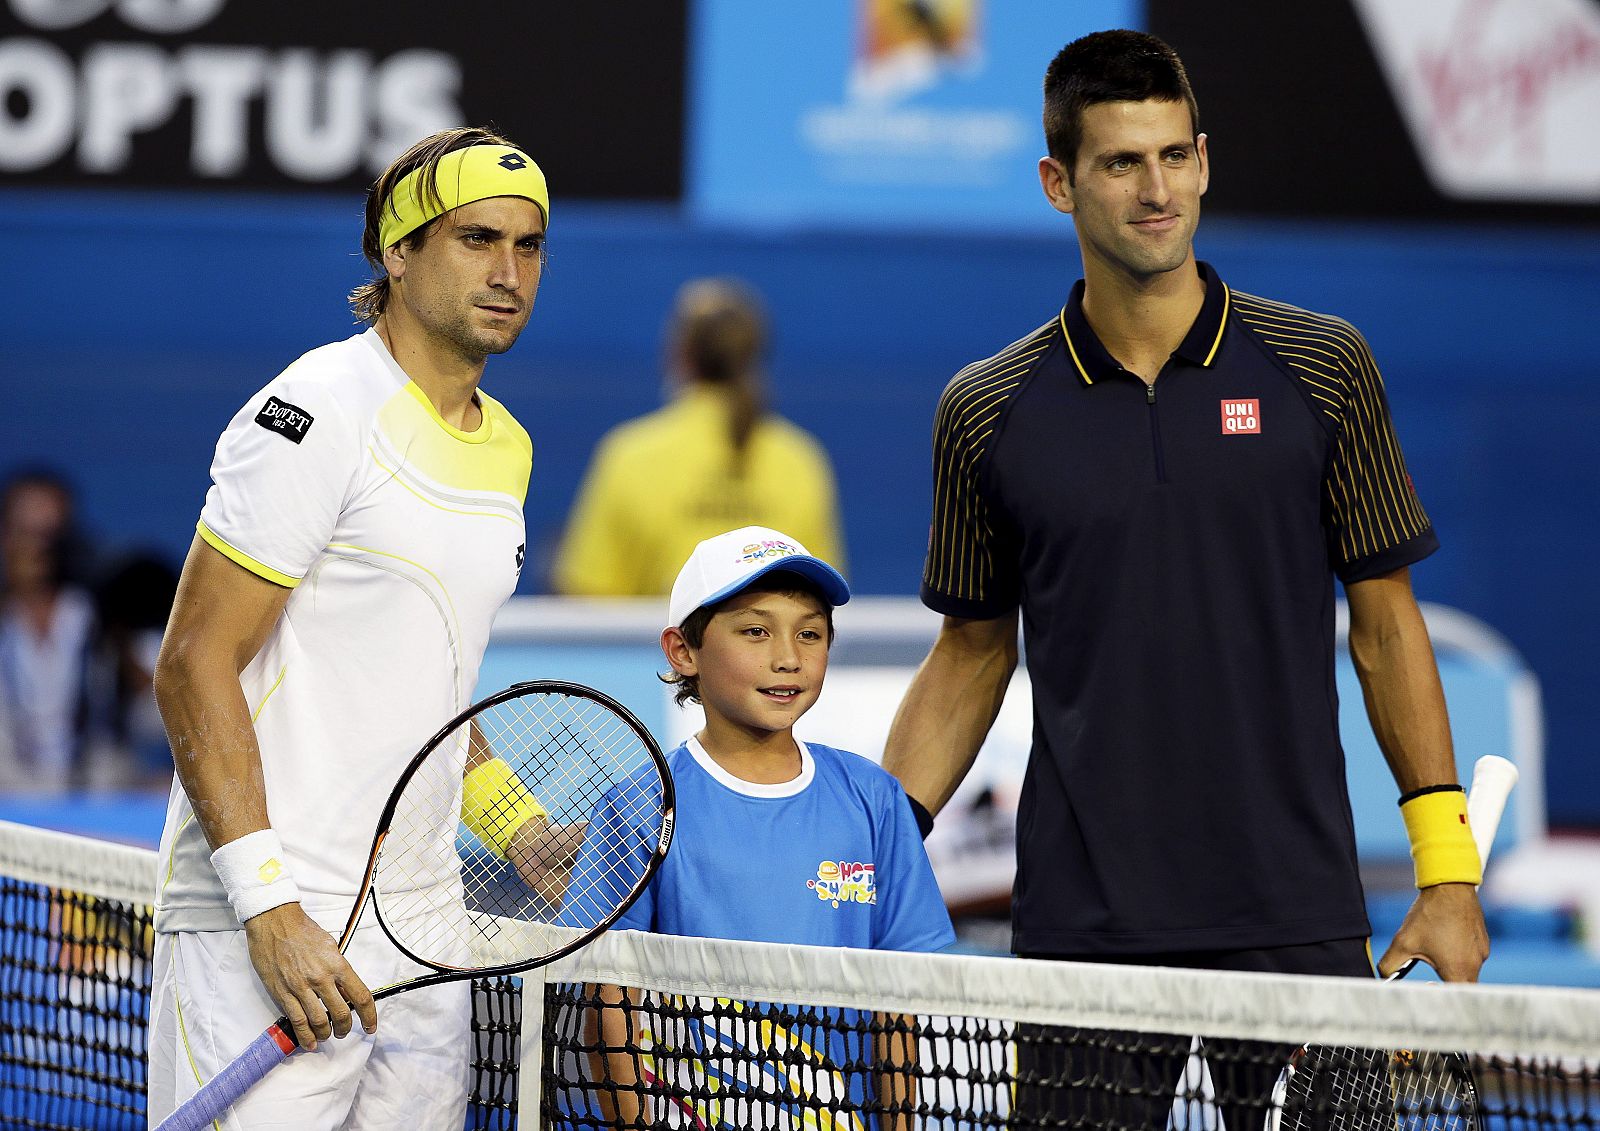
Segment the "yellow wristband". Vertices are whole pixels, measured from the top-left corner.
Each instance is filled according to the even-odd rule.
[[[465,775],[461,819],[476,836],[503,856],[517,831],[530,819],[547,816],[547,812],[502,759],[492,758],[478,765]]]
[[[1465,794],[1459,786],[1442,786],[1415,792],[1401,799],[1400,806],[1411,848],[1417,888],[1421,889],[1452,882],[1479,884],[1482,878],[1482,867],[1468,821]]]

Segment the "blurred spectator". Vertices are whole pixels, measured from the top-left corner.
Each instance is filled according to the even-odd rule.
[[[87,668],[95,624],[93,602],[85,589],[69,580],[74,505],[71,490],[61,477],[47,470],[30,470],[14,475],[0,492],[0,701],[0,721],[9,731],[0,748],[0,790],[23,792],[58,792],[81,785],[82,750],[89,717]]]
[[[110,774],[118,785],[165,790],[170,787],[173,765],[165,731],[154,697],[152,677],[165,626],[176,594],[178,574],[165,560],[145,554],[133,554],[111,569],[95,590],[99,627],[91,668],[91,699],[94,705],[89,754],[89,775]]]
[[[164,562],[145,555],[130,555],[91,588],[83,581],[92,571],[86,548],[76,533],[74,496],[65,479],[51,470],[33,469],[13,474],[0,491],[0,792],[37,794],[134,786],[167,788],[173,768],[149,680],[176,586],[176,573]]]
[[[842,564],[843,550],[831,463],[816,438],[767,410],[762,365],[767,346],[767,321],[756,296],[745,284],[733,279],[692,280],[680,290],[668,332],[666,365],[673,399],[665,407],[612,429],[599,443],[579,491],[553,570],[553,588],[565,594],[599,596],[668,594],[678,568],[701,540],[743,525],[765,525],[789,532],[822,559]]]

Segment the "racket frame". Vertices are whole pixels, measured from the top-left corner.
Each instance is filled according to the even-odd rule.
[[[1486,865],[1507,799],[1518,778],[1518,770],[1510,761],[1496,755],[1484,755],[1475,762],[1472,782],[1467,798],[1468,818],[1482,865]],[[1280,1131],[1289,1085],[1297,1074],[1313,1070],[1299,1067],[1313,1046],[1308,1043],[1299,1047],[1282,1070],[1271,1093],[1265,1131]],[[1435,1052],[1427,1055],[1436,1056],[1458,1079],[1476,1112],[1479,1102],[1479,1089],[1469,1061],[1459,1053]],[[1413,957],[1381,980],[1394,983],[1403,979],[1415,969],[1420,959]],[[1397,1057],[1411,1054],[1411,1050],[1387,1050],[1391,1062]],[[1481,1127],[1481,1117],[1473,1121]]]
[[[471,977],[513,974],[546,965],[578,950],[613,925],[651,882],[670,848],[675,821],[675,788],[666,759],[654,737],[632,711],[604,692],[567,680],[535,680],[516,683],[464,709],[440,728],[409,761],[393,787],[378,820],[361,885],[345,927],[338,940],[338,949],[344,953],[370,901],[378,924],[398,950],[412,960],[434,971],[372,991],[376,1001],[402,991]],[[378,863],[398,805],[408,783],[437,748],[473,718],[502,703],[535,694],[559,694],[590,700],[615,713],[637,736],[654,763],[662,786],[662,826],[650,859],[630,891],[601,923],[582,929],[575,938],[548,953],[494,966],[453,966],[419,956],[403,944],[385,920],[381,903],[373,889]]]
[[[464,709],[451,719],[412,757],[392,789],[378,822],[363,878],[346,925],[336,944],[343,955],[370,899],[374,904],[375,915],[386,936],[402,953],[435,973],[412,977],[372,992],[375,1001],[403,991],[480,976],[494,976],[533,969],[570,954],[610,927],[629,907],[655,875],[670,846],[675,818],[675,790],[667,762],[654,738],[632,712],[605,693],[569,681],[539,680],[517,683]],[[398,802],[407,784],[437,747],[461,726],[492,706],[533,693],[565,694],[593,701],[614,712],[639,738],[656,766],[662,789],[662,824],[652,856],[635,886],[603,922],[578,932],[575,938],[549,953],[510,963],[480,967],[448,967],[419,957],[401,944],[382,916],[381,901],[374,897],[373,878]],[[298,1048],[288,1017],[280,1017],[207,1083],[162,1121],[155,1131],[203,1131],[225,1115],[247,1091]]]

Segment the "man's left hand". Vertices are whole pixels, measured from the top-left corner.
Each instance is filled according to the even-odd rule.
[[[1472,884],[1448,882],[1421,890],[1378,965],[1380,975],[1386,976],[1414,957],[1427,962],[1445,982],[1476,982],[1481,968],[1489,953],[1489,942],[1476,889]]]

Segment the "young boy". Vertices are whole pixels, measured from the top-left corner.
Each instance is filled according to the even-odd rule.
[[[677,820],[672,847],[659,872],[616,927],[700,937],[913,951],[942,950],[955,938],[906,796],[894,778],[864,757],[794,738],[793,727],[820,695],[833,636],[832,609],[850,599],[843,576],[784,533],[752,525],[700,542],[675,580],[661,641],[679,702],[696,701],[704,707],[705,727],[668,756],[677,792]],[[914,1064],[914,1041],[902,1033],[855,1037],[759,1025],[734,1005],[730,1019],[651,1025],[654,1053],[621,1052],[641,1044],[640,1019],[621,1007],[622,991],[604,986],[601,997],[619,1008],[599,1009],[606,1078],[620,1088],[601,1090],[603,1113],[618,1127],[659,1120],[708,1127],[809,1125],[824,1097],[837,1127],[869,1126],[872,1121],[853,1112],[875,1092],[887,1103],[915,1102],[905,1078],[889,1079]],[[759,1031],[765,1031],[764,1049],[738,1051],[741,1058],[773,1052],[762,1071],[715,1061],[718,1050]],[[585,845],[574,874],[598,865],[599,846]],[[657,1100],[643,1103],[625,1087],[643,1077]],[[838,1066],[876,1064],[875,1081]],[[742,1031],[733,1037],[719,1029],[731,1023]],[[795,1048],[811,1050],[796,1062]]]

